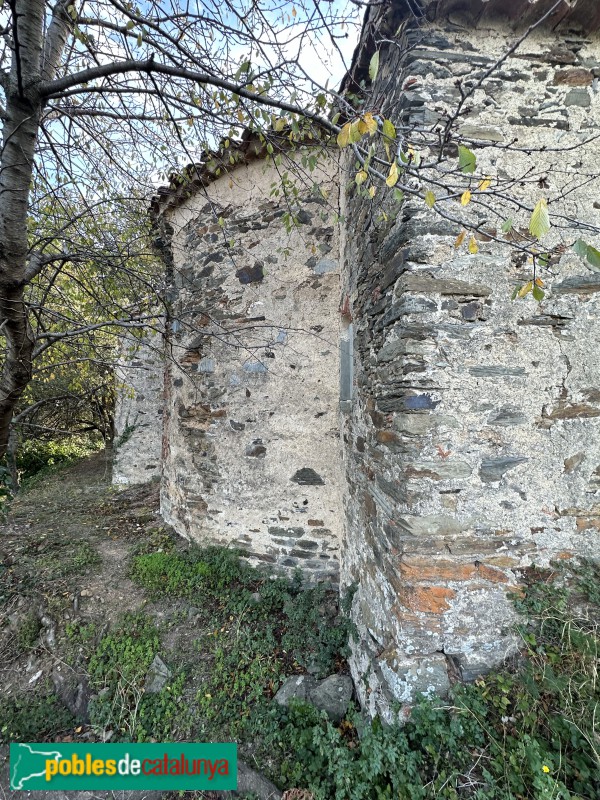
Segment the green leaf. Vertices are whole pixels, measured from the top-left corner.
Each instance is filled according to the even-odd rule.
[[[512,229],[513,225],[513,221],[509,217],[504,223],[501,228],[502,232],[505,233],[509,233]]]
[[[363,134],[361,133],[360,126],[360,120],[356,120],[350,124],[349,139],[349,143],[358,143],[361,139]]]
[[[539,286],[535,285],[534,284],[532,291],[533,296],[536,301],[540,302],[544,299],[545,295],[545,292]]]
[[[517,286],[513,291],[511,295],[511,300],[513,300],[514,301],[516,299],[521,287]]]
[[[592,246],[587,244],[584,240],[580,238],[572,246],[577,255],[586,260],[590,266],[595,271],[600,269],[600,251]]]
[[[529,233],[539,240],[549,231],[551,227],[547,205],[547,202],[543,197],[536,205],[529,223]]]
[[[539,265],[543,267],[547,267],[550,260],[550,253],[543,253],[538,256],[538,261]]]
[[[369,66],[369,76],[372,82],[376,79],[378,73],[379,65],[379,60],[380,56],[379,51],[376,51],[371,58]]]
[[[135,27],[135,23],[133,20],[129,20],[126,25],[126,30],[128,30],[128,31],[134,28]]]
[[[433,208],[434,204],[435,206],[436,198],[434,192],[430,190],[426,192],[424,199],[426,204],[429,208]]]
[[[382,132],[384,136],[390,139],[395,140],[396,136],[396,131],[394,126],[392,122],[388,119],[384,119],[382,127]]]
[[[476,155],[466,147],[459,145],[459,166],[462,172],[466,174],[471,174],[475,172],[476,166]]]
[[[600,269],[600,251],[590,245],[587,250],[587,255],[586,253],[587,260],[592,267]]]
[[[395,189],[394,192],[394,200],[399,203],[403,202],[404,200],[404,194],[402,190],[400,189]]]

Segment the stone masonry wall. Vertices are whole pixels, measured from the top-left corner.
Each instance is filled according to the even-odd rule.
[[[120,485],[143,483],[161,474],[162,423],[164,379],[164,344],[162,334],[148,334],[142,341],[126,337],[121,342],[122,357],[116,371],[118,389],[115,416],[113,483]]]
[[[273,194],[273,184],[282,185],[276,169],[260,161],[236,168],[168,213],[177,294],[168,363],[162,510],[166,520],[184,536],[200,543],[238,546],[252,558],[286,571],[301,567],[308,577],[337,581],[339,540],[342,520],[338,416],[339,382],[339,253],[332,213],[337,209],[336,164],[317,170],[306,185],[298,184],[301,197],[296,224],[286,231],[287,198]]]
[[[445,690],[454,678],[472,679],[514,651],[513,610],[506,593],[518,587],[531,564],[546,566],[553,560],[600,554],[600,279],[568,247],[581,235],[600,247],[591,235],[555,218],[548,244],[568,246],[543,273],[547,299],[511,301],[512,288],[530,277],[530,269],[505,246],[479,235],[477,255],[453,248],[460,228],[413,199],[394,209],[384,186],[372,200],[354,196],[353,167],[349,167],[344,250],[347,269],[343,294],[354,325],[354,394],[351,413],[343,417],[348,519],[342,555],[342,582],[358,584],[353,610],[361,634],[351,664],[361,700],[371,710],[388,715],[391,701],[409,702],[417,691]],[[515,198],[533,206],[541,196],[551,199],[568,189],[561,211],[598,225],[600,220],[597,192],[597,143],[569,149],[600,133],[600,41],[574,32],[537,32],[476,91],[460,131],[479,159],[478,175],[523,177]],[[395,45],[383,44],[374,98],[411,125],[434,126],[445,109],[451,110],[460,95],[455,81],[475,82],[515,39],[515,31],[490,21],[474,29],[455,20],[426,25],[408,36],[414,48],[405,57]],[[474,203],[465,211],[497,230],[508,215],[526,229],[530,215],[499,206],[497,216]],[[513,141],[520,152],[501,149]],[[551,216],[559,206],[550,202]]]

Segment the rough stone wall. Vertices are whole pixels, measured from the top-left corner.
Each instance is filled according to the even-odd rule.
[[[337,209],[336,166],[333,162],[308,177],[308,184],[297,183],[300,197],[296,222],[287,232],[285,222],[289,198],[296,202],[289,184],[288,198],[273,194],[273,183],[282,186],[276,168],[256,161],[220,178],[168,214],[177,298],[173,311],[171,352],[168,360],[162,510],[166,520],[183,535],[198,542],[238,546],[252,558],[287,571],[300,566],[308,577],[337,581],[339,540],[342,521],[338,412],[339,390],[339,252],[333,217]]]
[[[162,424],[164,380],[164,350],[163,335],[156,333],[148,335],[141,341],[127,337],[122,340],[122,356],[116,370],[116,378],[118,389],[115,416],[113,483],[119,485],[143,483],[161,474]]]
[[[547,299],[510,302],[513,287],[530,278],[530,269],[505,246],[478,236],[478,254],[453,248],[460,227],[439,217],[421,201],[407,200],[399,214],[383,196],[386,188],[371,200],[348,194],[343,211],[346,221],[344,249],[348,272],[344,291],[354,323],[355,383],[351,413],[343,417],[348,524],[342,555],[342,582],[358,584],[353,609],[361,633],[351,664],[361,700],[371,710],[388,715],[391,701],[410,701],[417,691],[446,690],[453,678],[471,679],[514,651],[513,612],[507,593],[517,587],[531,564],[546,566],[552,560],[599,554],[600,504],[600,281],[569,248],[544,271]],[[569,190],[562,211],[599,225],[600,207],[592,179],[597,173],[597,144],[568,149],[600,133],[600,40],[571,33],[536,32],[475,94],[460,129],[479,159],[479,175],[524,177],[515,198],[531,205]],[[457,81],[477,81],[516,38],[513,29],[489,22],[476,30],[442,20],[408,36],[415,48],[405,57],[396,46],[383,44],[375,97],[384,98],[408,124],[431,126],[459,100]],[[464,211],[498,229],[507,215],[526,228],[529,216],[503,207],[496,216],[474,204]],[[585,233],[555,218],[548,245],[569,245]],[[514,141],[523,151],[506,152],[502,146]],[[411,77],[411,91],[400,91]]]

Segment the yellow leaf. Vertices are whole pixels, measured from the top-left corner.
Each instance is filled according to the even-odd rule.
[[[517,295],[517,297],[522,298],[526,296],[533,288],[533,283],[534,282],[530,281],[524,285],[519,291]]]
[[[476,241],[474,236],[471,236],[469,243],[468,249],[470,254],[475,254],[479,252],[479,248]]]
[[[424,199],[426,204],[429,208],[433,208],[434,205],[436,201],[435,193],[434,195],[433,191],[430,190],[426,192],[425,197]]]
[[[358,130],[362,136],[368,132],[368,127],[364,119],[362,119],[358,121],[357,126]]]
[[[350,139],[350,133],[351,123],[347,122],[342,128],[338,134],[337,139],[337,143],[340,148],[343,148],[349,145]]]
[[[478,189],[481,191],[485,191],[489,188],[490,188],[492,182],[490,178],[487,178],[480,182]]]
[[[536,278],[535,283],[538,287],[542,288],[544,285],[544,281],[540,278]]]
[[[374,198],[376,189],[375,190],[375,186],[371,186],[368,191],[370,199]]]
[[[388,176],[386,179],[386,185],[391,188],[397,183],[399,176],[398,170],[398,166],[396,161],[394,161],[391,166]]]
[[[369,134],[372,135],[376,133],[378,129],[378,124],[371,112],[366,112],[363,117],[363,121]]]
[[[274,128],[276,132],[279,132],[283,130],[287,123],[287,121],[285,117],[280,117],[275,121]]]
[[[469,204],[471,200],[472,195],[470,190],[467,190],[462,194],[460,202],[462,206],[465,206]]]
[[[355,179],[356,184],[360,186],[361,185],[366,181],[368,177],[368,173],[364,170],[361,170],[356,174]]]
[[[466,237],[466,230],[462,230],[461,232],[456,239],[454,245],[455,249],[457,249],[461,246],[464,241]]]

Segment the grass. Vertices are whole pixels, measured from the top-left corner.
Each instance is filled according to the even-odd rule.
[[[30,439],[25,441],[17,452],[17,467],[20,477],[22,490],[27,491],[38,485],[50,476],[97,451],[103,447],[103,442],[97,437],[75,436],[59,440],[44,440]]]
[[[23,550],[23,562],[27,567],[27,577],[35,584],[42,584],[50,585],[59,580],[83,574],[101,562],[101,558],[92,544],[85,540],[69,542],[62,535],[60,531],[49,531],[41,541],[32,543]]]
[[[320,676],[344,669],[352,627],[344,615],[338,615],[334,595],[322,587],[303,587],[299,577],[292,581],[273,578],[241,561],[233,551],[210,547],[179,552],[175,543],[161,532],[159,539],[150,537],[131,560],[130,576],[164,610],[160,620],[152,616],[152,603],[143,611],[125,615],[109,629],[97,623],[72,622],[66,628],[70,664],[86,671],[92,692],[90,731],[99,739],[115,741],[238,741],[241,756],[252,761],[280,786],[305,788],[314,800],[596,800],[600,795],[600,687],[598,677],[600,589],[600,569],[592,563],[530,571],[535,581],[514,601],[522,615],[520,656],[509,665],[468,685],[455,685],[447,699],[431,698],[415,704],[404,726],[367,723],[355,708],[337,728],[313,707],[299,703],[283,709],[271,701],[285,675],[309,671]],[[0,728],[5,738],[52,737],[73,723],[52,697],[42,694],[38,702],[10,700],[0,712]],[[144,692],[147,671],[156,654],[162,654],[173,674],[159,693]],[[186,635],[187,650],[164,650],[175,628]],[[20,635],[24,646],[35,641],[34,621],[25,618]]]
[[[516,602],[524,620],[519,629],[523,644],[521,658],[510,668],[499,670],[470,685],[456,685],[447,699],[424,700],[414,706],[406,725],[383,727],[377,720],[358,737],[351,721],[336,728],[307,708],[290,709],[279,743],[282,777],[287,785],[307,786],[316,798],[336,798],[348,800],[389,797],[411,800],[595,800],[600,796],[600,689],[598,681],[600,569],[588,562],[569,571],[565,568],[529,587]]]
[[[23,652],[30,650],[35,644],[39,636],[43,626],[36,612],[31,609],[21,621],[16,632],[16,641],[18,649]]]
[[[299,576],[293,581],[270,577],[242,561],[234,551],[220,548],[191,549],[188,553],[160,552],[140,554],[133,559],[131,577],[155,597],[173,596],[184,598],[193,604],[194,615],[201,634],[195,642],[195,657],[201,663],[200,686],[193,699],[200,733],[205,738],[223,737],[256,743],[256,733],[272,710],[272,698],[286,674],[308,671],[323,676],[344,667],[351,625],[348,619],[332,611],[333,593],[322,587],[304,587]]]
[[[85,665],[92,696],[89,708],[90,725],[101,740],[139,742],[184,740],[191,734],[190,717],[183,701],[183,691],[186,675],[182,670],[170,680],[160,692],[151,695],[145,692],[146,675],[154,658],[161,650],[160,632],[153,620],[142,612],[125,614],[107,633],[93,623],[71,623],[65,628],[69,645],[65,650],[65,661],[76,670]]]
[[[269,579],[238,560],[230,551],[211,549],[181,555],[173,552],[139,554],[133,561],[131,575],[156,597],[178,596],[196,604],[203,633],[196,646],[204,664],[202,684],[191,703],[194,719],[187,718],[191,730],[205,738],[233,738],[251,753],[279,785],[306,787],[316,800],[366,800],[392,797],[409,800],[594,800],[600,795],[598,650],[600,642],[597,624],[600,597],[598,568],[592,564],[548,575],[535,570],[538,581],[515,601],[524,618],[519,630],[523,645],[518,661],[469,685],[456,685],[447,699],[433,698],[416,704],[404,726],[365,725],[356,711],[337,728],[312,707],[300,704],[284,710],[271,702],[283,676],[308,669],[321,675],[342,666],[348,624],[327,625],[325,590],[302,587],[301,583]],[[166,716],[172,722],[182,710],[171,694],[173,706]]]
[[[161,692],[154,694],[145,693],[145,680],[149,667],[161,647],[159,632],[155,624],[142,613],[125,614],[118,625],[102,637],[91,651],[87,667],[91,687],[95,694],[90,705],[90,719],[92,726],[102,731],[104,739],[109,732],[112,741],[169,741],[183,737],[189,732],[186,716],[186,710],[181,697],[185,674],[180,674],[167,684]],[[81,631],[84,638],[90,639],[88,631]]]
[[[71,548],[58,548],[46,558],[39,560],[39,566],[42,572],[46,574],[46,579],[51,581],[58,578],[81,574],[100,563],[101,559],[94,547],[89,542],[81,541],[73,544]]]
[[[76,721],[72,714],[63,706],[55,695],[43,692],[19,697],[10,697],[4,699],[0,708],[0,742],[35,742],[49,740],[65,732],[73,729]]]
[[[130,575],[155,600],[172,610],[158,625],[147,610],[125,615],[108,631],[93,623],[72,622],[66,626],[65,658],[72,667],[86,670],[93,696],[90,706],[90,722],[97,736],[115,741],[223,740],[234,739],[254,753],[262,752],[266,757],[271,746],[268,731],[277,729],[276,712],[272,699],[285,675],[309,670],[320,677],[345,668],[350,622],[338,614],[335,594],[321,586],[306,587],[298,575],[294,581],[271,577],[242,561],[234,551],[220,548],[195,549],[177,553],[161,533],[159,551],[139,552],[132,559]],[[162,654],[174,673],[161,692],[152,695],[145,693],[145,679],[150,665],[156,654]],[[173,634],[173,628],[187,635],[185,652],[164,652],[162,640]]]
[[[182,597],[197,605],[197,614],[218,640],[216,652],[226,639],[227,647],[264,655],[268,650],[284,666],[310,670],[322,677],[335,669],[337,661],[349,654],[348,641],[352,626],[346,616],[338,616],[335,594],[322,586],[304,586],[299,572],[292,581],[270,576],[240,560],[236,551],[214,547],[202,549],[196,548],[184,554],[161,552],[137,555],[133,560],[131,576],[155,598],[167,596]]]

